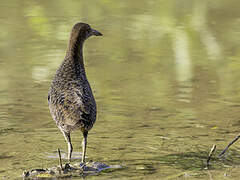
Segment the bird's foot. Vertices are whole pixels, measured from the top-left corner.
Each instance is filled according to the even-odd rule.
[[[85,161],[84,163],[80,163],[80,169],[81,167],[83,171],[84,170],[86,166],[86,165]]]

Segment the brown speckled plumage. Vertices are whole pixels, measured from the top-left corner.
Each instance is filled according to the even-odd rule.
[[[71,156],[73,147],[72,147],[70,135],[71,131],[78,129],[82,131],[84,139],[83,140],[83,147],[82,162],[85,163],[85,157],[88,131],[92,128],[95,122],[96,118],[96,112],[97,112],[95,100],[85,72],[82,52],[83,44],[86,39],[92,35],[101,36],[102,34],[95,30],[91,28],[88,24],[82,23],[78,23],[74,25],[72,30],[66,55],[62,63],[58,69],[52,82],[48,95],[48,100],[50,112],[59,129],[61,130],[68,144],[68,158],[70,162]]]

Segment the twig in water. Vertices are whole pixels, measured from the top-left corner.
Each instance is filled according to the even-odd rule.
[[[212,156],[216,148],[216,145],[214,144],[209,153],[207,161],[207,168],[208,168],[210,164],[209,164]]]
[[[240,133],[236,138],[235,136],[235,139],[229,143],[225,149],[220,153],[218,157],[221,158],[222,158],[222,157],[232,144],[236,142],[240,137]]]
[[[60,165],[62,172],[63,170],[62,162],[60,149],[58,148],[59,161],[59,165]]]

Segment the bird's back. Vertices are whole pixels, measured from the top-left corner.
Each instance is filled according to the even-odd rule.
[[[96,105],[94,97],[90,86],[87,79],[84,68],[82,68],[77,61],[70,58],[66,56],[63,62],[57,71],[55,76],[52,82],[48,95],[48,100],[50,112],[53,118],[56,122],[57,126],[67,132],[69,132],[75,129],[80,129],[83,131],[89,131],[92,127],[95,122],[96,118]]]

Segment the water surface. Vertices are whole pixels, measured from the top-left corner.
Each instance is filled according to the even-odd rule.
[[[0,2],[0,22],[1,26],[0,43],[0,177],[12,179],[19,177],[24,169],[51,167],[57,163],[57,159],[47,158],[47,154],[55,152],[58,147],[65,152],[67,147],[63,137],[58,130],[50,116],[47,103],[47,94],[50,83],[57,68],[64,57],[71,28],[73,24],[80,21],[88,23],[105,35],[91,38],[85,43],[84,53],[87,75],[95,95],[98,106],[98,115],[96,124],[89,134],[89,141],[87,153],[88,159],[114,165],[122,165],[124,169],[103,173],[91,179],[198,179],[237,179],[240,175],[240,161],[239,142],[233,146],[225,160],[213,159],[211,170],[204,170],[208,152],[213,144],[217,144],[217,154],[233,138],[239,133],[240,117],[239,111],[240,107],[240,5],[237,1],[183,0],[172,0],[128,1],[66,1],[62,0],[54,1],[22,1],[13,0]],[[82,136],[79,131],[72,134],[75,152],[81,151],[81,144]],[[74,162],[80,161],[77,157]]]

